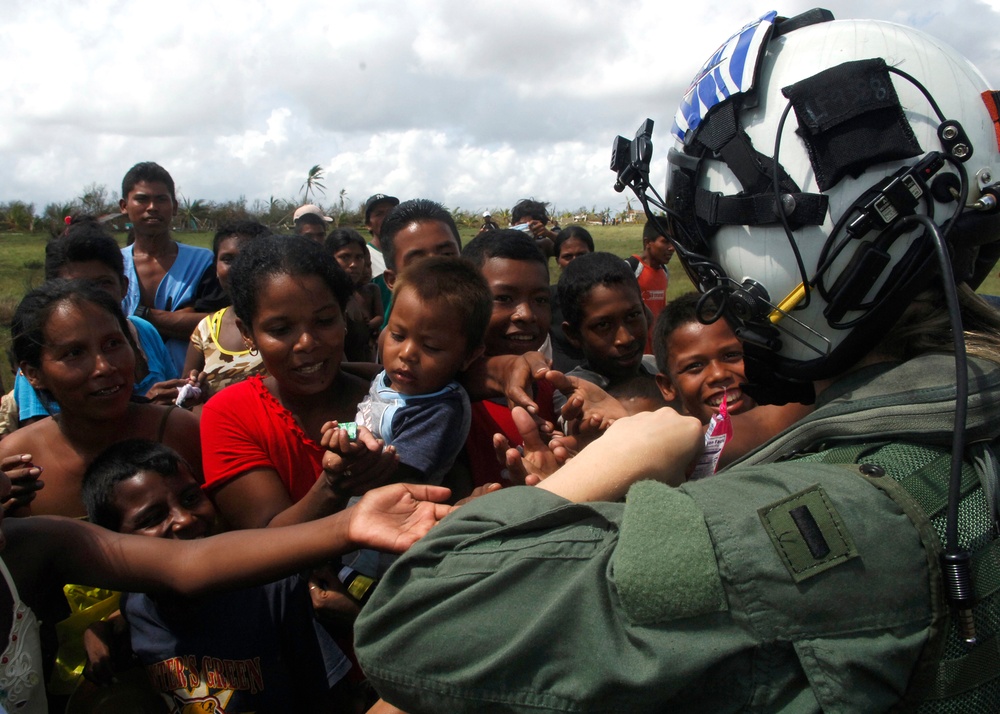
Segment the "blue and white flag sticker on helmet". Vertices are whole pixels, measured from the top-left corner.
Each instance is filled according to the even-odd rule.
[[[674,119],[672,133],[683,142],[688,134],[696,129],[711,109],[732,96],[746,92],[753,88],[759,58],[765,46],[777,15],[776,11],[770,11],[757,20],[747,25],[723,43],[702,67],[685,93]]]

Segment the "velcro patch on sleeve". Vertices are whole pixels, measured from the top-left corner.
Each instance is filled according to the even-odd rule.
[[[762,508],[758,512],[764,526],[782,561],[795,582],[799,583],[858,556],[858,552],[842,519],[821,486],[815,485],[802,491]]]
[[[630,621],[637,624],[647,624],[727,610],[727,605],[714,549],[701,509],[687,494],[655,481],[644,481],[636,484],[629,490],[613,564],[614,581],[624,609]]]

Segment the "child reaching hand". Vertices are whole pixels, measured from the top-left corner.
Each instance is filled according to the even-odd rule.
[[[659,371],[655,378],[662,398],[681,413],[695,417],[706,429],[725,403],[732,431],[717,458],[707,469],[707,475],[735,461],[770,439],[812,411],[812,405],[795,404],[758,406],[741,388],[745,380],[742,344],[723,318],[706,325],[698,320],[699,293],[688,293],[672,301],[661,314],[654,329],[654,343]],[[534,424],[523,415],[518,421],[523,447],[519,453],[505,438],[495,438],[495,452],[506,467],[530,484],[537,483],[560,466],[565,459],[554,456],[565,440],[558,438],[546,444],[537,436]],[[608,388],[620,400],[628,384],[630,392],[637,386],[626,381]],[[590,256],[584,256],[573,262],[571,268]]]
[[[397,484],[368,492],[356,506],[319,520],[286,528],[251,530],[186,541],[136,537],[113,532],[77,519],[43,516],[3,520],[0,567],[7,587],[0,583],[0,629],[9,633],[6,648],[18,648],[17,666],[4,672],[0,704],[10,711],[46,711],[37,619],[50,619],[52,601],[46,594],[68,582],[121,590],[140,590],[192,598],[223,588],[273,580],[358,547],[369,547],[398,552],[404,550],[452,509],[438,502],[449,496],[446,488]],[[10,490],[10,479],[22,478],[32,459],[31,454],[18,454],[0,460],[0,498]],[[149,512],[150,524],[167,520],[166,514],[156,519],[155,509]]]
[[[120,607],[129,628],[132,647],[146,671],[153,686],[177,710],[198,702],[223,704],[226,711],[316,711],[330,701],[330,688],[351,668],[350,662],[314,619],[306,580],[298,574],[270,583],[194,598],[164,594],[123,593]],[[86,474],[83,494],[91,522],[119,533],[175,540],[197,540],[213,534],[217,522],[215,508],[178,455],[167,447],[146,440],[131,440],[114,445],[95,460]],[[339,541],[346,551],[350,541],[331,532],[330,556],[341,549],[332,544]],[[380,527],[374,523],[365,538],[376,546]],[[386,533],[394,542],[402,533]]]
[[[463,250],[462,255],[478,267],[489,288],[492,300],[485,340],[485,357],[508,355],[522,356],[532,352],[546,353],[551,316],[549,276],[546,258],[531,237],[517,229],[478,234]],[[506,399],[483,399],[472,404],[472,422],[465,447],[474,486],[495,482],[512,483],[501,468],[495,454],[494,435],[501,432],[515,446],[521,445],[522,441]],[[552,384],[546,381],[537,381],[534,399],[537,409],[536,415],[549,422],[555,421]]]

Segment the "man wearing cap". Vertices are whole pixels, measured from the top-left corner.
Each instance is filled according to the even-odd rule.
[[[383,220],[390,210],[401,203],[398,198],[380,193],[369,196],[365,204],[365,224],[373,239],[368,244],[372,267],[372,282],[379,287],[383,303],[387,309],[391,302],[391,291],[386,284],[383,275],[386,266],[382,253],[382,249],[380,237]]]
[[[325,238],[327,225],[333,219],[323,213],[322,209],[314,204],[307,204],[296,209],[293,219],[295,234],[310,238],[322,244]]]
[[[483,219],[483,223],[480,229],[480,232],[495,230],[501,230],[500,226],[492,216],[490,211],[485,211],[482,215]]]

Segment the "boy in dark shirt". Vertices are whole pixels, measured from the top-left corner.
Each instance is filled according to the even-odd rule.
[[[318,710],[332,702],[330,688],[350,670],[350,662],[314,619],[306,581],[298,575],[268,584],[218,593],[195,599],[137,593],[122,593],[120,609],[129,627],[132,648],[171,712],[195,705],[228,712]],[[216,526],[216,510],[179,456],[166,446],[143,440],[130,440],[113,446],[96,459],[86,473],[83,495],[91,522],[121,533],[187,540],[209,536]]]

